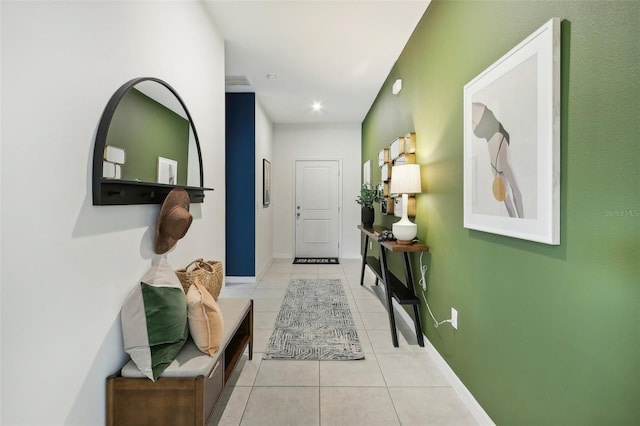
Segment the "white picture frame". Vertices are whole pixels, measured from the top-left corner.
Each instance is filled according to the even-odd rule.
[[[367,185],[371,185],[371,160],[367,160],[363,165],[363,184]]]
[[[471,229],[554,245],[560,244],[560,18],[553,18],[464,86],[464,227]]]
[[[175,185],[177,185],[178,179],[178,161],[158,156],[157,175],[157,183]]]

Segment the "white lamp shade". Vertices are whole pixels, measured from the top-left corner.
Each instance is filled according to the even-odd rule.
[[[421,185],[420,164],[405,164],[403,165],[393,166],[391,176],[390,192],[397,194],[413,194],[421,192]]]

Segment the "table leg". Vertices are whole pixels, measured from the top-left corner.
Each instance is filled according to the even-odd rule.
[[[361,276],[360,285],[363,286],[364,280],[366,261],[368,249],[368,244],[369,236],[365,234],[364,248],[363,253],[362,261]]]
[[[408,252],[403,252],[404,262],[404,266],[407,285],[415,297],[415,292],[412,272]],[[424,347],[424,341],[419,314],[418,306],[414,304],[413,306],[414,316],[414,321],[417,341],[420,347]]]
[[[380,253],[381,267],[383,276],[385,283],[385,293],[387,301],[387,306],[390,325],[393,347],[399,347],[398,341],[397,330],[395,321],[395,317],[392,300],[391,283],[389,272],[387,266],[386,249],[380,244]]]

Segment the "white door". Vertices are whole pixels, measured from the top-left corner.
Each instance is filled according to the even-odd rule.
[[[339,257],[339,166],[337,160],[321,160],[315,161],[297,160],[296,164],[295,185],[295,217],[296,225],[295,234],[296,240],[295,257]]]

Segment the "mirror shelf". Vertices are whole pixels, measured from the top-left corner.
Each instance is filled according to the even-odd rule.
[[[198,134],[188,109],[176,91],[168,83],[153,77],[143,77],[130,80],[119,88],[112,96],[107,104],[100,120],[95,139],[93,161],[93,205],[161,204],[172,188],[183,187],[189,194],[191,203],[203,203],[205,192],[214,189],[204,187],[202,161]]]
[[[121,205],[144,204],[161,204],[167,195],[173,188],[178,187],[184,188],[189,193],[190,203],[202,203],[205,196],[204,191],[214,190],[212,188],[196,187],[154,183],[122,180],[118,179],[102,179],[100,187],[100,205]]]

